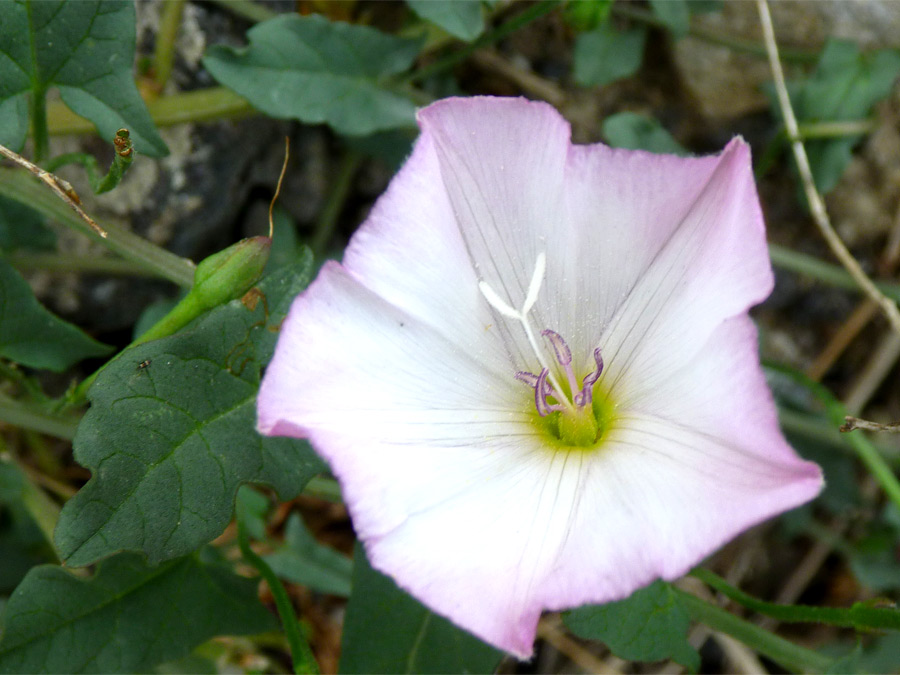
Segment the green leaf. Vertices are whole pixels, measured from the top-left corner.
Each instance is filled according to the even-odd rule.
[[[504,655],[433,613],[400,589],[392,580],[371,568],[361,547],[357,545],[354,560],[352,594],[345,615],[339,673],[491,673]]]
[[[457,38],[469,42],[481,35],[484,30],[485,25],[481,2],[477,0],[406,0],[409,7],[420,17],[438,26]]]
[[[308,253],[303,264],[283,268],[259,285],[268,302],[258,302],[253,312],[237,300],[204,314],[180,333],[126,350],[103,370],[88,393],[92,404],[79,426],[74,442],[76,461],[93,470],[94,476],[63,508],[55,537],[61,556],[72,566],[82,566],[121,550],[143,551],[152,563],[186,554],[219,535],[231,518],[236,492],[243,482],[270,484],[284,500],[293,497],[323,466],[306,443],[294,439],[261,437],[255,430],[255,403],[261,368],[271,358],[278,326],[292,299],[308,282],[311,257]]]
[[[629,77],[636,73],[642,63],[646,33],[643,28],[636,28],[624,31],[617,31],[607,21],[596,29],[579,35],[574,48],[574,76],[577,83],[584,86],[603,86],[617,80]]]
[[[30,367],[60,372],[85,358],[108,354],[112,349],[92,339],[73,325],[61,320],[43,307],[34,296],[28,284],[7,262],[0,260],[0,356]]]
[[[685,156],[689,154],[686,149],[682,146],[654,119],[633,112],[622,112],[608,117],[603,121],[602,132],[608,143],[613,147],[637,150],[645,150],[657,153],[667,153]]]
[[[190,556],[155,567],[146,566],[136,555],[126,554],[104,561],[90,579],[76,576],[58,566],[46,565],[31,570],[6,605],[4,630],[0,646],[0,673],[45,672],[92,673],[121,673],[144,672],[155,664],[180,658],[211,637],[219,635],[252,634],[274,629],[278,624],[257,600],[257,581],[237,576],[224,564]]]
[[[607,20],[612,8],[613,0],[581,0],[577,2],[566,3],[563,13],[563,17],[568,24],[580,31],[584,31],[596,29]]]
[[[585,606],[563,614],[564,622],[579,637],[603,641],[616,656],[627,660],[649,662],[671,659],[696,672],[700,665],[700,656],[686,640],[690,624],[688,611],[681,604],[678,597],[666,582],[657,581],[649,586],[637,591],[625,600],[598,606]]]
[[[792,83],[791,90],[796,113],[800,123],[856,120],[868,116],[874,105],[889,96],[900,70],[900,51],[887,49],[862,54],[856,44],[837,40],[828,40],[812,77],[801,83]],[[842,138],[809,140],[805,143],[816,185],[821,192],[828,192],[836,185],[852,156],[852,150],[862,137],[855,135]]]
[[[135,10],[132,2],[104,2],[100,0],[6,0],[3,4],[3,19],[0,23],[0,142],[17,150],[22,148],[28,127],[28,97],[43,97],[49,87],[58,87],[62,100],[76,113],[90,120],[103,138],[112,138],[119,128],[128,128],[138,152],[152,156],[163,156],[168,152],[136,87],[132,73],[135,47]]]
[[[658,19],[663,22],[671,33],[677,38],[685,37],[688,33],[690,26],[690,9],[687,0],[650,0],[651,9]]]
[[[244,97],[255,107],[272,117],[297,119],[307,123],[327,123],[340,134],[363,135],[386,129],[414,126],[415,104],[407,98],[383,87],[385,77],[405,72],[411,65],[420,51],[421,41],[396,38],[369,27],[329,21],[320,15],[301,16],[285,14],[255,26],[247,32],[250,45],[242,49],[220,46],[211,47],[204,58],[204,65],[218,81]]]
[[[305,526],[300,516],[294,512],[287,522],[285,533],[285,545],[263,559],[279,577],[288,581],[306,586],[312,590],[349,598],[351,591],[352,561],[332,548],[319,544]]]
[[[54,248],[56,244],[56,234],[46,226],[46,218],[34,210],[25,205],[0,196],[0,251],[11,252],[18,249],[49,250]]]

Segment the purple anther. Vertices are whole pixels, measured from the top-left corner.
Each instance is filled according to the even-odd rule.
[[[556,358],[559,364],[563,366],[571,364],[572,360],[571,352],[567,344],[561,336],[554,331],[548,329],[542,331],[542,336],[547,337],[551,344],[555,352]]]
[[[575,395],[575,401],[576,405],[583,406],[592,402],[592,388],[599,378],[603,370],[604,364],[599,347],[594,350],[594,357],[596,365],[596,369],[583,378],[582,389],[579,393]]]
[[[559,334],[554,331],[548,329],[542,331],[542,336],[548,338],[554,350],[557,361],[564,369],[571,393],[577,391],[577,382],[572,367],[572,358],[570,349],[565,341]]]
[[[546,400],[548,387],[547,382],[547,377],[549,373],[548,369],[544,368],[538,377],[535,389],[535,402],[536,408],[540,416],[543,417],[554,411]]]
[[[537,385],[539,378],[532,373],[524,371],[518,371],[515,375],[515,379],[520,381],[524,383],[533,389],[535,389]]]

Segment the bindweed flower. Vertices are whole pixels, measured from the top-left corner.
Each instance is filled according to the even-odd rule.
[[[737,138],[718,156],[689,159],[570,143],[570,127],[551,106],[519,99],[471,98],[443,100],[419,111],[421,134],[410,157],[353,238],[341,264],[327,263],[313,284],[293,304],[259,394],[258,415],[261,433],[308,438],[336,474],[359,537],[372,564],[433,610],[486,641],[524,659],[531,655],[540,612],[619,600],[656,578],[676,579],[738,532],[815,497],[823,484],[818,466],[801,460],[784,441],[758,360],[756,331],[747,310],[768,295],[774,283],[746,144]]]

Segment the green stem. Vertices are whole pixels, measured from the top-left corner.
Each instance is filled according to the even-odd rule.
[[[43,410],[31,407],[4,396],[0,396],[0,421],[20,428],[33,430],[48,435],[67,440],[73,440],[79,421],[70,417],[64,417],[50,414]]]
[[[473,52],[485,46],[495,43],[524,26],[554,10],[559,4],[559,0],[543,0],[532,5],[491,31],[487,32],[473,42],[424,68],[412,72],[402,79],[409,83],[421,81],[452,68],[466,59]]]
[[[693,619],[706,625],[714,630],[728,635],[745,644],[785,668],[795,672],[826,672],[832,664],[832,659],[806,648],[801,647],[743,619],[686,591],[673,587],[674,591]]]
[[[169,80],[173,67],[175,52],[175,45],[177,34],[181,24],[183,10],[186,0],[169,0],[162,4],[159,30],[156,36],[156,42],[154,54],[154,80],[161,91]]]
[[[12,464],[21,475],[21,502],[49,544],[51,549],[56,553],[53,535],[59,516],[60,508],[45,492],[35,485],[31,478],[25,470],[14,458],[0,455],[0,462],[6,462]]]
[[[874,119],[823,122],[798,124],[799,137],[803,140],[829,138],[837,138],[870,134],[878,128],[879,122]],[[787,139],[786,132],[782,129],[781,134]]]
[[[192,287],[195,267],[191,261],[180,257],[130,232],[112,224],[100,224],[109,236],[103,238],[98,235],[69,207],[25,172],[19,170],[0,168],[0,195],[26,205],[55,220],[98,241],[116,253],[160,277],[184,287]]]
[[[34,38],[36,34],[32,15],[33,11],[32,2],[25,3],[28,26],[28,37],[32,67],[30,75],[31,83],[31,90],[29,98],[29,108],[33,141],[33,161],[40,164],[46,156],[48,151],[48,132],[46,98],[46,86],[40,81],[37,69],[38,60],[37,49]]]
[[[319,672],[317,664],[307,642],[304,638],[290,599],[283,585],[267,563],[251,549],[243,523],[238,517],[238,540],[240,549],[245,560],[259,572],[268,585],[273,596],[291,650],[294,673],[314,674]]]
[[[157,127],[175,126],[185,123],[237,118],[251,115],[256,113],[253,107],[244,99],[232,91],[223,87],[212,87],[203,89],[163,96],[148,102],[147,107]],[[77,115],[60,102],[52,102],[48,108],[49,133],[53,135],[82,134],[96,133],[95,127],[91,122]]]
[[[342,495],[340,487],[335,479],[323,476],[314,476],[305,486],[303,492],[305,494],[336,503],[342,503]]]
[[[270,10],[263,6],[249,0],[212,0],[212,3],[236,15],[253,22],[262,22],[278,16],[279,14]]]
[[[48,151],[48,127],[46,97],[46,91],[41,87],[33,87],[29,101],[31,121],[31,127],[33,143],[33,161],[39,165],[47,155]]]
[[[900,630],[900,612],[892,609],[870,607],[858,602],[851,608],[818,607],[801,605],[791,605],[765,602],[745,593],[711,571],[701,568],[696,568],[690,574],[733,601],[751,610],[787,623],[817,623],[860,630]]]
[[[5,259],[19,270],[39,270],[52,272],[67,273],[73,272],[102,275],[149,277],[156,276],[153,272],[145,268],[135,266],[132,262],[109,256],[80,256],[49,253],[17,253],[5,257]]]
[[[362,155],[347,149],[341,159],[337,175],[334,180],[319,218],[309,247],[317,257],[321,257],[326,247],[332,239],[337,222],[352,185],[352,181],[363,161]]]
[[[900,482],[890,466],[864,434],[860,430],[842,434],[842,439],[851,446],[857,455],[876,479],[889,499],[900,510]],[[835,427],[839,427],[844,423],[844,419],[848,412],[841,402],[834,396],[828,388],[794,369],[779,364],[765,363],[766,368],[781,373],[810,391],[823,405],[828,419]]]
[[[774,266],[801,274],[830,285],[855,291],[862,292],[851,275],[842,267],[821,260],[812,256],[794,251],[776,244],[769,244],[769,252],[771,260]],[[876,282],[876,287],[888,297],[900,303],[900,285],[888,282]]]
[[[688,35],[704,41],[762,58],[767,58],[767,52],[765,46],[761,43],[734,37],[724,36],[714,30],[707,29],[692,23],[689,29]],[[658,28],[667,29],[667,25],[652,12],[627,6],[621,2],[615,2],[612,7],[612,13],[617,16],[649,25]],[[781,49],[780,53],[783,61],[805,64],[814,63],[818,60],[819,56],[818,52],[794,49]]]

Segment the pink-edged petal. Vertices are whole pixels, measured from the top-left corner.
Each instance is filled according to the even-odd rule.
[[[557,326],[568,309],[556,301],[564,288],[572,288],[577,239],[564,211],[565,171],[570,142],[570,126],[553,107],[545,103],[509,98],[474,97],[439,101],[420,111],[418,117],[423,136],[433,139],[443,183],[456,219],[456,224],[478,278],[486,282],[510,306],[520,310],[526,298],[538,256],[545,252],[547,260],[546,278],[542,289],[531,312],[536,327],[549,329]],[[518,349],[516,369],[535,368],[533,353],[517,326],[510,335]]]
[[[481,358],[495,362],[507,361],[511,372],[515,372],[508,347],[503,340],[483,340],[485,332],[499,337],[508,334],[510,326],[496,320],[478,289],[478,279],[459,232],[454,213],[442,181],[438,159],[432,138],[424,133],[418,140],[411,155],[353,237],[344,254],[343,265],[360,282],[383,299],[429,325],[463,350],[478,353]]]
[[[619,306],[603,327],[596,346],[601,347],[606,367],[605,380],[613,389],[653,377],[662,377],[689,361],[723,320],[741,313],[766,297],[772,288],[773,278],[766,245],[764,227],[752,175],[748,146],[737,138],[720,155],[699,194],[672,201],[669,208],[676,224],[674,228],[659,227],[657,232],[646,232],[644,248],[654,252],[630,287],[623,289]],[[632,242],[638,256],[647,255],[638,242]]]

